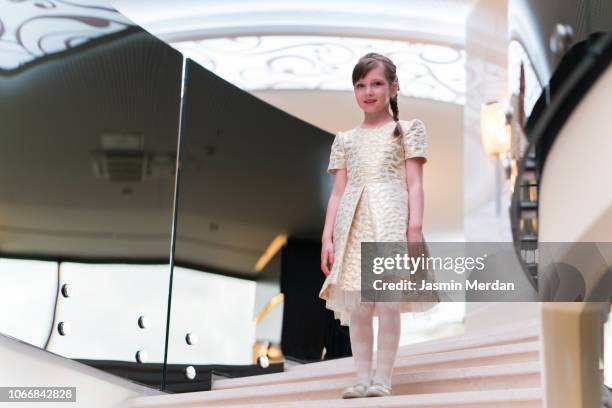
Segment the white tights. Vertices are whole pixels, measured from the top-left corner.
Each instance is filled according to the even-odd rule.
[[[352,350],[355,364],[357,382],[367,384],[371,381],[391,386],[391,377],[398,349],[401,330],[400,304],[395,302],[379,302],[377,303],[361,303],[351,313],[349,330]],[[377,362],[375,374],[372,378],[373,320],[373,315],[376,307],[379,318],[377,356]]]

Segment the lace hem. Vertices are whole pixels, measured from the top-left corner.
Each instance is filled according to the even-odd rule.
[[[334,284],[330,284],[326,290],[326,294],[323,298],[326,302],[326,308],[330,310],[334,311],[334,318],[340,320],[340,324],[346,326],[350,326],[350,316],[353,309],[357,307],[360,303],[369,304],[376,303],[376,301],[361,301],[361,290],[349,290],[343,289]],[[439,303],[439,301],[415,301],[407,302],[400,302],[400,313],[425,313],[430,312],[433,307]],[[377,315],[376,308],[373,316]]]

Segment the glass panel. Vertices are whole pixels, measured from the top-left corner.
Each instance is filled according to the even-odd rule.
[[[181,54],[136,26],[103,2],[63,2],[50,0],[43,2],[9,2],[3,4],[0,25],[0,112],[2,148],[0,152],[0,313],[0,332],[36,346],[157,388],[161,388],[169,281],[169,260],[182,60]]]
[[[317,296],[324,277],[320,270],[320,240],[325,204],[331,188],[331,180],[325,172],[332,136],[269,105],[217,77],[188,58],[186,75],[188,79],[183,102],[184,131],[181,136],[182,142],[175,263],[171,307],[171,327],[168,346],[167,389],[176,392],[210,388],[213,376],[231,377],[258,374],[283,370],[285,359],[295,355],[281,352],[281,343],[297,344],[292,340],[300,338],[310,347],[308,356],[294,356],[307,361],[321,360],[327,314]],[[188,334],[195,334],[198,340],[195,344],[188,344]],[[196,376],[191,380],[187,375],[187,368],[192,366]]]

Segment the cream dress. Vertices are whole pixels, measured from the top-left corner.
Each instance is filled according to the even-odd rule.
[[[405,159],[416,157],[426,158],[427,139],[425,126],[421,120],[414,119],[409,121],[399,120],[404,135],[398,138],[394,137],[393,132],[396,122],[392,121],[374,128],[364,128],[360,126],[336,135],[331,148],[330,160],[327,172],[332,175],[335,169],[347,169],[348,180],[336,214],[333,231],[334,253],[334,262],[331,270],[320,290],[319,297],[326,300],[326,308],[334,311],[335,318],[340,319],[341,325],[350,325],[350,312],[361,300],[361,242],[406,242],[408,215],[408,193],[406,185]],[[438,302],[422,302],[401,302],[401,312],[422,312],[430,309]]]

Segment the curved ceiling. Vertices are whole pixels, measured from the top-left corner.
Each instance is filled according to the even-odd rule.
[[[118,10],[149,31],[167,42],[171,42],[233,36],[258,35],[324,35],[395,39],[438,44],[463,48],[465,36],[465,20],[475,0],[380,0],[375,2],[355,0],[294,0],[290,1],[268,0],[253,1],[249,0],[175,0],[171,2],[164,0],[112,0],[111,2]]]
[[[255,2],[251,1],[179,0],[171,3],[166,1],[115,0],[112,4],[120,11],[141,26],[212,72],[246,91],[275,90],[298,90],[353,91],[350,79],[352,67],[361,55],[375,50],[388,56],[397,64],[400,81],[400,94],[407,96],[463,105],[465,101],[465,58],[464,45],[466,17],[471,7],[471,0],[441,0],[379,1],[374,8],[370,2],[350,0],[326,1],[318,0],[283,2],[272,0]]]

